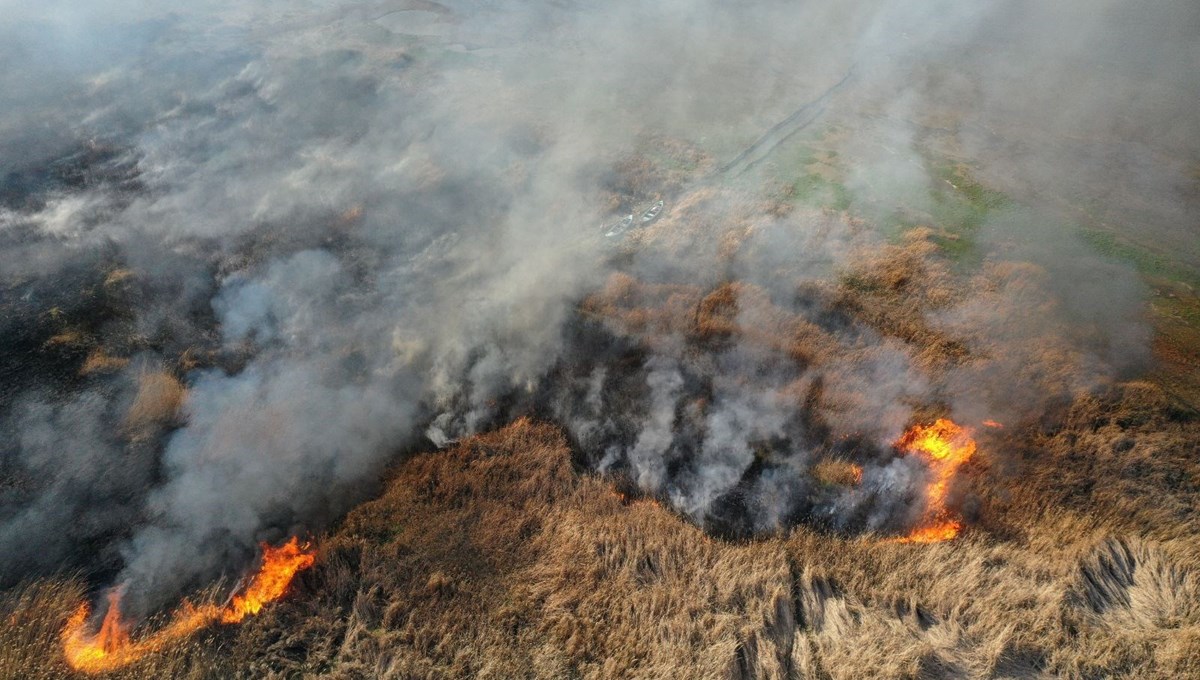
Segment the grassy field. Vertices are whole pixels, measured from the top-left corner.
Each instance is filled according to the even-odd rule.
[[[321,539],[318,564],[295,583],[290,597],[238,627],[217,629],[112,677],[556,678],[663,677],[759,678],[1084,677],[1173,678],[1200,674],[1200,558],[1194,509],[1200,498],[1200,470],[1188,446],[1200,436],[1200,422],[1173,411],[1156,387],[1130,383],[1075,402],[1037,423],[988,438],[983,447],[993,453],[971,471],[967,483],[980,500],[976,525],[959,540],[934,546],[902,545],[867,536],[848,539],[799,527],[785,535],[743,543],[714,540],[654,500],[618,494],[611,481],[572,470],[567,442],[555,428],[523,420],[445,451],[416,457],[397,468],[383,496],[356,509],[333,534]],[[65,678],[55,632],[83,595],[77,581],[31,583],[0,600],[0,677]],[[1041,451],[1020,457],[1017,469],[1003,469],[996,451]]]
[[[237,626],[215,626],[110,676],[114,678],[864,678],[1174,678],[1200,675],[1200,462],[1194,452],[1200,433],[1200,306],[1189,270],[1105,231],[1070,225],[1099,256],[1131,263],[1149,284],[1156,368],[1139,380],[1065,388],[1085,360],[1056,332],[1016,340],[983,328],[959,337],[930,320],[967,299],[997,306],[1045,273],[1033,264],[990,260],[978,237],[986,224],[1019,208],[1014,200],[977,182],[968,165],[929,158],[933,181],[911,204],[881,216],[868,196],[851,189],[838,156],[816,134],[797,140],[772,162],[774,194],[750,206],[737,192],[745,178],[697,188],[690,181],[714,164],[699,148],[668,139],[647,140],[647,153],[620,166],[609,191],[614,211],[665,194],[673,204],[664,218],[631,236],[632,247],[658,248],[681,257],[708,238],[725,258],[742,249],[760,216],[798,214],[820,229],[881,232],[885,238],[810,293],[872,331],[909,347],[919,368],[935,374],[1010,354],[1015,395],[1024,379],[1057,388],[1036,413],[979,434],[980,454],[964,467],[952,494],[968,528],[954,541],[932,545],[901,544],[886,536],[838,534],[803,524],[757,539],[724,540],[702,530],[657,499],[639,495],[628,481],[579,469],[565,435],[553,425],[522,419],[444,450],[414,456],[392,468],[384,491],[316,540],[317,564],[296,579],[287,597]],[[762,287],[735,281],[708,288],[686,282],[665,285],[617,275],[579,310],[633,336],[660,333],[717,346],[731,338],[817,366],[855,355],[827,333],[775,304]],[[87,594],[85,579],[68,575],[25,583],[0,595],[0,678],[68,678],[59,631]],[[177,371],[151,367],[139,373],[123,428],[129,441],[151,439],[174,426],[187,391]],[[124,368],[130,348],[99,346],[88,326],[61,312],[46,319],[44,352],[72,352],[81,379]],[[853,484],[854,469],[842,460],[815,459],[812,475],[823,484]],[[114,298],[131,275],[111,273],[93,289]],[[752,311],[758,325],[743,324],[730,310]]]
[[[295,580],[288,596],[238,626],[218,626],[111,675],[115,678],[428,678],[455,677],[508,678],[862,678],[1187,677],[1200,673],[1200,501],[1200,418],[1156,383],[1136,380],[1076,392],[1002,428],[978,433],[980,453],[964,467],[952,493],[969,526],[955,541],[932,545],[900,544],[886,536],[837,534],[803,525],[757,539],[723,540],[707,533],[654,498],[639,496],[628,482],[577,469],[565,436],[553,426],[523,419],[445,450],[415,456],[393,468],[382,496],[359,507],[317,542],[318,563]],[[929,230],[917,230],[856,264],[826,292],[845,312],[884,335],[918,348],[921,365],[936,373],[997,350],[987,334],[965,343],[928,322],[928,311],[1035,276],[1036,269],[997,265],[963,289]],[[584,304],[585,312],[634,328],[662,327],[714,341],[735,336],[819,363],[841,351],[814,329],[804,332],[753,285],[724,284],[713,290],[646,284],[625,276]],[[0,678],[68,678],[57,633],[84,596],[84,581],[66,577],[27,583],[0,596]],[[172,418],[182,389],[172,377],[147,372],[131,408],[129,427],[140,430]],[[1077,370],[1071,354],[1044,337],[1019,361],[1048,384]],[[647,243],[688,244],[679,234],[685,215],[665,219],[642,234]],[[745,326],[724,312],[727,299],[773,323]],[[828,461],[813,461],[818,479],[836,479]],[[1188,325],[1191,308],[1166,305]]]

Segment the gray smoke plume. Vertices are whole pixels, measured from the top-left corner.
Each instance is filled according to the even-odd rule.
[[[714,530],[754,534],[808,521],[842,531],[900,531],[918,515],[927,471],[889,448],[921,404],[940,403],[967,418],[1028,415],[1045,405],[1045,396],[1085,389],[1146,359],[1141,282],[1125,268],[1079,241],[1063,220],[1062,196],[1078,197],[1100,220],[1124,220],[1127,205],[1191,267],[1200,262],[1195,240],[1179,236],[1196,202],[1196,9],[1185,2],[1142,8],[1134,28],[1120,3],[900,3],[891,1],[591,3],[206,2],[53,2],[5,6],[0,25],[0,333],[5,343],[0,411],[0,582],[82,565],[100,582],[127,582],[135,615],[152,611],[184,590],[245,566],[259,543],[323,527],[370,493],[383,468],[407,451],[447,444],[524,413],[552,419],[569,431],[586,465],[620,476]],[[975,360],[931,371],[916,340],[888,335],[846,308],[838,280],[885,246],[896,227],[930,223],[948,211],[941,195],[959,179],[957,164],[1031,208],[964,211],[979,267],[968,297],[945,302],[921,322],[961,343]],[[829,457],[861,463],[861,485],[832,486],[812,477],[811,465]],[[1071,375],[1051,385],[1031,367],[1065,358]],[[1040,359],[1014,349],[1045,340],[1060,354]],[[804,169],[838,163],[844,183]],[[629,214],[634,220],[622,238],[601,235]],[[807,196],[835,207],[824,210],[787,207]],[[820,139],[823,155],[803,158],[802,140]]]

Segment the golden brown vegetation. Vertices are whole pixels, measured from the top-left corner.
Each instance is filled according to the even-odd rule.
[[[978,433],[979,451],[962,469],[952,497],[968,521],[958,540],[934,545],[907,545],[871,536],[847,538],[800,526],[780,535],[741,543],[717,540],[656,502],[615,493],[611,481],[572,469],[570,449],[558,429],[526,420],[398,465],[381,497],[357,508],[319,546],[318,564],[295,580],[290,595],[239,626],[210,629],[190,643],[149,657],[112,677],[545,678],[1159,678],[1200,677],[1200,420],[1153,383],[1078,381],[1086,361],[1054,323],[1031,327],[1022,319],[1054,316],[1032,265],[987,261],[973,279],[957,283],[935,256],[927,232],[917,230],[903,242],[862,257],[835,282],[805,284],[799,292],[912,349],[923,371],[983,371],[1002,359],[1016,386],[1036,384],[1059,396],[1033,416]],[[809,365],[856,360],[870,347],[846,346],[835,333],[773,303],[763,288],[735,280],[707,288],[685,283],[651,283],[618,274],[582,305],[582,313],[651,346],[673,335],[702,346],[735,341]],[[0,677],[65,678],[57,634],[84,594],[78,582],[32,583],[0,597]],[[147,373],[128,415],[129,426],[170,421],[184,398],[183,385],[167,373]],[[684,224],[701,231],[714,195],[707,189],[695,192],[637,238],[685,248]],[[854,464],[828,457],[815,461],[812,476],[825,484],[854,484]],[[736,253],[756,224],[747,221],[718,240],[720,253]],[[798,382],[797,399],[822,398],[829,412],[854,394],[808,394]]]
[[[77,328],[67,328],[49,338],[45,343],[45,347],[68,346],[84,346],[90,343],[90,339],[85,332]]]
[[[186,395],[186,388],[175,376],[166,371],[143,371],[138,377],[138,390],[125,418],[125,426],[132,433],[144,432],[147,428],[170,423],[175,417]]]
[[[848,461],[833,459],[822,459],[812,466],[811,473],[814,479],[823,484],[849,486],[861,484],[862,472],[862,467]]]
[[[1179,416],[1155,387],[1136,383],[1075,403],[1053,417],[983,439],[980,457],[1017,453],[1014,463],[976,466],[968,477],[979,502],[975,525],[954,543],[906,546],[869,537],[843,538],[800,527],[783,536],[741,543],[716,541],[652,500],[625,500],[603,479],[574,472],[565,440],[555,428],[523,420],[449,450],[415,457],[398,468],[383,496],[356,509],[322,545],[318,564],[299,578],[292,596],[239,627],[219,631],[117,677],[255,677],[584,677],[841,678],[884,677],[1189,677],[1200,671],[1200,528],[1193,511],[1200,499],[1200,467],[1192,454],[1200,424]],[[82,594],[74,584],[33,585],[6,597],[0,612],[9,622],[0,645],[0,669],[21,669],[24,677],[55,677],[63,671],[55,645],[57,629]]]
[[[64,656],[60,637],[65,623],[86,595],[79,581],[47,580],[16,587],[0,594],[0,653],[0,678],[7,680],[54,680],[79,676],[70,671]],[[179,678],[185,680],[230,677],[230,667],[221,667],[222,658],[209,637],[198,637],[162,651],[127,669],[105,676],[116,679]]]
[[[124,357],[118,357],[109,355],[101,348],[97,348],[89,353],[79,371],[80,375],[89,375],[97,373],[105,373],[115,371],[123,368],[129,364],[129,359]]]
[[[663,194],[674,194],[694,179],[697,174],[709,171],[714,160],[702,150],[684,140],[662,136],[653,136],[639,140],[639,152],[624,157],[616,163],[611,184],[607,193],[607,202],[614,211],[621,208],[637,209],[639,204]]]

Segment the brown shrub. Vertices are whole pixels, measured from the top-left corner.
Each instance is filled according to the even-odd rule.
[[[138,390],[125,418],[125,427],[136,435],[152,427],[168,424],[175,418],[186,396],[186,388],[175,376],[164,371],[143,371],[138,378]]]
[[[124,357],[117,357],[108,355],[103,348],[96,348],[87,356],[79,371],[81,375],[90,375],[96,373],[105,373],[122,369],[129,364],[129,359]]]

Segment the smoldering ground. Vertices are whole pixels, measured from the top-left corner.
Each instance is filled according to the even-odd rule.
[[[1058,231],[1048,211],[982,213],[978,273],[957,273],[925,239],[888,247],[884,225],[933,208],[921,197],[901,215],[888,206],[945,181],[928,147],[973,155],[984,175],[1037,177],[1036,187],[1010,182],[1029,201],[1073,187],[1081,170],[1101,174],[1097,197],[1130,174],[1159,193],[1154,214],[1162,230],[1194,199],[1176,173],[1195,161],[1194,135],[1136,135],[1099,171],[1087,144],[1073,155],[997,148],[992,127],[1037,121],[1056,132],[1080,119],[1103,133],[1130,115],[1179,116],[1195,75],[1195,47],[1182,37],[1155,43],[1165,65],[1141,84],[1117,73],[1127,87],[1155,89],[1131,108],[1095,100],[1108,84],[1103,68],[1075,88],[1057,66],[1117,57],[1150,39],[1124,33],[1111,3],[1063,5],[1053,24],[1077,37],[1064,57],[1052,34],[1032,30],[1021,3],[935,3],[916,10],[889,2],[761,3],[574,4],[346,3],[172,6],[56,3],[6,13],[1,209],[4,333],[2,575],[4,583],[68,567],[89,569],[99,582],[126,582],[135,615],[251,559],[257,542],[322,528],[367,494],[382,468],[404,451],[469,435],[526,412],[558,421],[573,435],[585,464],[629,479],[705,525],[737,532],[771,531],[804,520],[847,531],[899,531],[919,513],[925,472],[889,446],[921,409],[1018,418],[1138,365],[1146,356],[1138,281],[1123,271],[1078,285],[1071,273],[1118,267]],[[717,169],[850,73],[854,78],[818,111],[847,162],[860,213],[792,207],[798,184],[778,181],[789,138],[764,151],[762,163],[733,177]],[[1013,224],[1050,230],[1033,270],[1009,264]],[[601,237],[601,227],[663,199],[664,216],[617,241]],[[823,483],[809,473],[816,462],[849,459],[865,467],[860,487]],[[1007,107],[1030,74],[1057,96],[1029,110]],[[1159,22],[1195,21],[1195,12],[1176,6],[1146,11]],[[976,54],[979,44],[1009,48],[1003,67]],[[1052,55],[1023,58],[1014,43],[1045,47]],[[1077,117],[1040,115],[1068,104]],[[1165,154],[1171,163],[1126,163]]]

